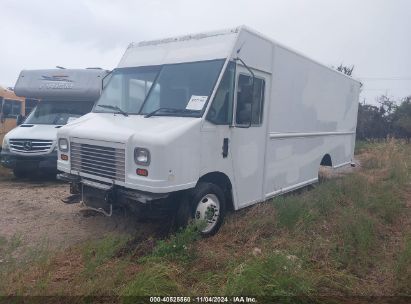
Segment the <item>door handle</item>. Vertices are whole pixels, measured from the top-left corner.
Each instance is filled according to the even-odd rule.
[[[223,158],[226,158],[228,156],[229,148],[229,140],[228,138],[224,138],[223,143],[222,152]]]

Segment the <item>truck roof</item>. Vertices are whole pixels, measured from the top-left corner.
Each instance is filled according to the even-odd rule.
[[[180,36],[163,39],[148,41],[144,41],[137,43],[131,43],[128,47],[120,62],[118,67],[124,67],[143,66],[167,64],[174,63],[191,62],[226,58],[231,55],[231,52],[239,32],[240,28],[236,28],[226,30]]]
[[[118,66],[118,68],[168,64],[209,60],[227,58],[233,54],[235,44],[240,33],[244,31],[261,38],[271,43],[305,58],[332,71],[357,82],[359,81],[309,57],[266,36],[244,25],[229,29],[178,36],[162,39],[132,43],[128,47],[121,60]]]
[[[65,100],[97,100],[101,93],[102,83],[102,79],[107,75],[109,71],[101,69],[46,69],[42,70],[22,70],[15,85],[14,90],[16,95],[31,98],[42,99]]]

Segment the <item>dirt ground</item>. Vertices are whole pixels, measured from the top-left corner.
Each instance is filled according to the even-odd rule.
[[[11,177],[0,178],[0,237],[10,238],[14,236],[19,236],[25,245],[34,246],[46,245],[51,248],[63,248],[87,240],[100,238],[109,233],[128,234],[135,234],[137,230],[143,229],[146,223],[139,223],[133,215],[120,212],[114,213],[112,217],[106,217],[102,215],[83,212],[80,204],[65,204],[60,200],[69,194],[68,185],[54,180],[50,178],[46,179],[17,180]]]
[[[69,195],[69,186],[65,183],[59,182],[51,178],[44,178],[32,177],[31,179],[17,180],[8,172],[1,168],[0,173],[0,236],[9,239],[14,236],[20,237],[24,244],[31,247],[44,246],[55,249],[64,248],[83,241],[98,239],[110,233],[134,236],[138,234],[150,235],[158,233],[160,223],[139,222],[134,215],[118,211],[113,213],[113,217],[108,217],[95,213],[85,212],[79,204],[64,204],[61,200]],[[353,168],[348,166],[335,170],[324,168],[321,173],[327,178],[351,172]]]

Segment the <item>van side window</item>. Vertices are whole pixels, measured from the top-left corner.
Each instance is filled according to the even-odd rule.
[[[235,78],[235,65],[233,62],[229,62],[220,83],[211,106],[208,112],[206,119],[211,122],[218,125],[229,125],[232,123],[233,103],[234,92]]]
[[[3,112],[6,118],[15,118],[19,115],[21,114],[22,103],[20,101],[5,99],[3,105]]]
[[[238,79],[237,94],[236,122],[236,124],[241,125],[248,124],[250,120],[250,114],[251,116],[251,124],[255,126],[261,125],[262,121],[263,113],[264,91],[265,85],[265,81],[259,78],[255,78],[254,83],[254,90],[252,93],[252,77],[247,75],[240,74]]]

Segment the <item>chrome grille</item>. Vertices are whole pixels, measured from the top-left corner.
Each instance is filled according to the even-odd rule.
[[[53,144],[52,140],[27,139],[26,139],[9,139],[10,149],[13,152],[28,153],[45,153],[49,152]]]
[[[71,156],[71,169],[80,172],[107,178],[112,180],[125,181],[125,150],[116,148],[71,142],[70,146]]]

